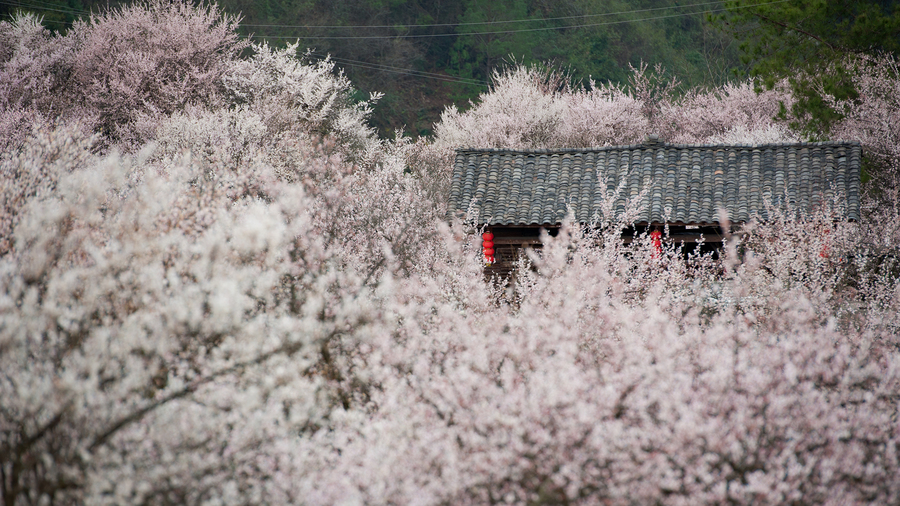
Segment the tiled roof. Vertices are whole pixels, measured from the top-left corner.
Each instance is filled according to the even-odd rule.
[[[598,213],[603,196],[625,182],[614,207],[619,212],[624,211],[626,199],[634,198],[647,186],[646,209],[635,223],[717,224],[719,208],[727,209],[730,220],[737,222],[747,221],[755,214],[766,219],[765,200],[777,206],[787,203],[793,209],[808,213],[838,195],[843,203],[845,219],[859,220],[859,200],[861,148],[858,143],[838,142],[756,145],[680,145],[649,141],[645,144],[584,149],[561,149],[522,151],[486,149],[458,149],[456,154],[450,192],[450,214],[464,214],[471,206],[478,212],[479,222],[494,225],[549,225],[561,222],[570,206],[579,222],[589,222]]]

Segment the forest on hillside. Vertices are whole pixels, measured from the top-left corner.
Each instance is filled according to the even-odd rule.
[[[711,25],[706,16],[722,3],[708,2],[682,6],[675,0],[662,0],[594,2],[577,0],[550,1],[508,0],[495,1],[471,0],[424,2],[416,0],[377,2],[363,0],[344,2],[309,2],[305,9],[292,3],[223,3],[223,8],[245,15],[244,30],[270,42],[299,37],[301,47],[315,48],[317,55],[330,54],[361,90],[385,93],[372,116],[378,127],[389,133],[403,126],[414,135],[430,132],[442,109],[451,103],[463,108],[489,85],[494,70],[509,65],[543,63],[560,69],[574,82],[627,82],[630,65],[659,64],[678,75],[686,85],[720,84],[739,68],[736,45],[730,35]],[[302,29],[270,25],[306,25]]]
[[[430,134],[444,107],[453,103],[462,108],[489,87],[494,69],[517,64],[545,63],[565,73],[572,83],[602,82],[627,83],[630,66],[661,64],[686,86],[719,85],[744,69],[738,58],[737,43],[732,34],[709,21],[708,16],[722,11],[722,2],[679,2],[675,0],[657,0],[594,2],[579,0],[453,0],[429,2],[418,0],[351,0],[338,2],[278,0],[256,1],[228,0],[219,3],[224,12],[242,17],[237,33],[279,48],[296,41],[302,53],[309,49],[309,59],[320,60],[328,56],[346,73],[363,99],[376,92],[384,95],[375,105],[370,121],[387,137],[402,129],[411,135]],[[7,0],[0,5],[0,16],[8,16],[18,8],[30,9],[43,16],[48,28],[65,30],[76,19],[119,2],[80,0]]]
[[[564,39],[565,30],[506,40],[457,33],[438,48],[398,37],[444,19],[483,23],[491,2],[434,2],[434,13],[401,0],[372,1],[344,12],[322,1],[315,25],[391,24],[384,48],[398,46],[397,62],[451,79],[490,80],[485,89],[441,83],[429,135],[389,135],[395,113],[376,109],[387,101],[362,84],[335,59],[313,56],[299,42],[273,44],[244,36],[317,3],[259,3],[244,8],[245,27],[230,7],[179,0],[145,0],[97,10],[91,17],[66,17],[94,3],[47,4],[0,0],[6,9],[0,24],[0,498],[5,506],[47,504],[425,504],[744,505],[900,503],[900,9],[896,1],[724,0],[722,10],[686,26],[626,34],[624,26],[582,27],[607,36]],[[668,234],[621,239],[647,202],[639,192],[618,209],[620,187],[596,195],[600,211],[590,225],[566,219],[557,234],[520,259],[514,279],[486,278],[478,216],[447,217],[453,155],[460,146],[519,149],[639,144],[652,131],[669,143],[765,145],[834,139],[858,143],[864,156],[859,221],[843,221],[841,194],[807,210],[771,205],[766,216],[732,228],[726,211],[718,218],[725,243],[718,255],[686,254]],[[730,29],[738,45],[692,68],[689,48],[642,64],[628,48],[671,44],[708,23]],[[590,3],[512,3],[496,16],[559,18],[592,14]],[[526,46],[540,40],[518,63],[499,64],[508,42]],[[733,48],[744,74],[726,81],[716,68],[731,69]],[[584,59],[553,62],[553,51],[577,53]],[[619,72],[607,80],[584,80],[579,73]]]

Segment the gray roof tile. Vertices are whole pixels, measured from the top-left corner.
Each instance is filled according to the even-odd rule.
[[[800,212],[811,212],[836,195],[843,196],[845,218],[858,220],[861,148],[858,143],[842,142],[754,145],[678,145],[658,143],[598,148],[521,151],[490,149],[458,149],[451,182],[450,209],[451,214],[465,213],[471,204],[478,211],[481,222],[494,225],[542,225],[559,223],[571,206],[578,221],[589,222],[599,211],[602,198],[625,181],[624,187],[613,207],[619,212],[624,211],[626,199],[634,198],[647,187],[646,206],[638,222],[669,223],[718,224],[718,208],[726,208],[731,220],[737,222],[748,221],[754,214],[766,219],[765,200],[779,206],[788,203]]]

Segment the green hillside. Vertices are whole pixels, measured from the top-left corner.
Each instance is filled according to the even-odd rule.
[[[686,85],[721,83],[739,64],[736,43],[707,21],[708,13],[721,7],[719,2],[680,2],[673,0],[610,1],[601,3],[582,0],[453,0],[428,2],[420,0],[351,0],[339,2],[307,0],[224,0],[221,4],[227,11],[243,13],[242,32],[275,45],[299,39],[301,47],[313,48],[312,58],[331,56],[362,92],[381,92],[385,94],[376,109],[373,122],[387,136],[402,126],[411,135],[427,134],[445,106],[452,102],[462,107],[486,88],[493,70],[513,60],[523,63],[546,62],[565,70],[574,81],[624,81],[629,74],[628,65],[660,64]]]
[[[721,2],[662,0],[613,0],[603,3],[584,0],[350,0],[335,2],[328,0],[224,0],[218,3],[225,11],[243,16],[240,33],[278,47],[297,40],[302,51],[308,47],[310,59],[332,58],[358,88],[362,100],[374,92],[384,93],[371,119],[382,135],[390,136],[400,129],[414,136],[429,133],[446,105],[453,103],[464,109],[469,101],[488,88],[493,70],[510,63],[547,63],[566,72],[574,82],[624,82],[630,74],[629,65],[660,64],[685,86],[721,83],[741,67],[736,41],[707,20],[722,8]],[[48,28],[63,32],[75,19],[124,2],[93,0],[1,0],[0,17],[7,19],[17,9],[39,12]]]

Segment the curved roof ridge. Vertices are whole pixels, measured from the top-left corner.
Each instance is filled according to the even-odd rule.
[[[527,148],[483,148],[467,146],[455,148],[454,151],[458,153],[469,153],[473,152],[484,153],[533,154],[568,153],[591,152],[613,150],[649,148],[653,149],[668,148],[682,149],[703,148],[728,148],[745,149],[769,147],[831,146],[836,145],[861,146],[860,141],[848,140],[829,140],[824,141],[775,142],[769,143],[711,143],[693,144],[671,143],[660,141],[649,143],[584,147]]]
[[[450,184],[450,213],[465,212],[472,203],[480,216],[494,224],[555,223],[572,206],[578,221],[585,222],[601,209],[602,201],[611,197],[610,191],[624,184],[624,190],[615,197],[614,209],[624,209],[627,199],[644,193],[646,207],[636,219],[640,222],[660,222],[682,220],[697,223],[717,223],[719,207],[727,209],[733,222],[746,221],[757,215],[766,220],[770,205],[791,207],[791,212],[810,213],[838,198],[840,211],[847,219],[858,220],[860,216],[860,172],[862,148],[858,142],[825,141],[821,142],[775,143],[739,145],[719,144],[686,145],[657,143],[593,148],[571,148],[528,150],[459,148],[456,153]]]

